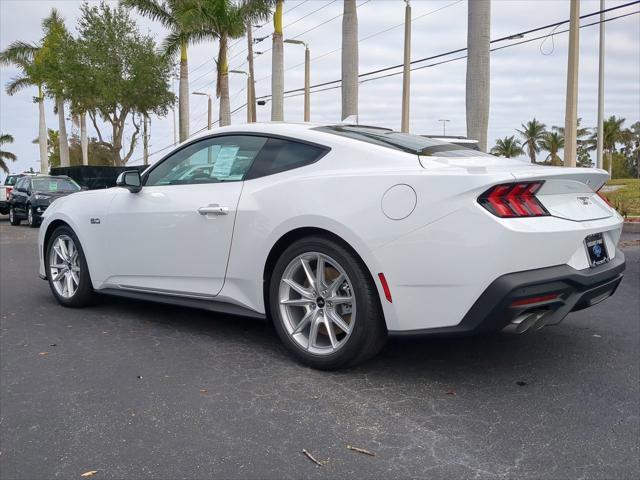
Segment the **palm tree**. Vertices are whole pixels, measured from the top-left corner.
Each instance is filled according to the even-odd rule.
[[[613,155],[616,151],[616,144],[624,143],[628,135],[623,127],[623,125],[626,120],[625,118],[618,118],[614,115],[603,121],[603,145],[605,164],[608,168],[609,173],[612,174],[612,159]],[[591,135],[589,140],[592,145],[597,144],[597,131]]]
[[[342,120],[353,115],[358,116],[358,79],[359,63],[358,40],[358,29],[357,8],[355,0],[345,0],[343,9],[342,28],[342,112]]]
[[[245,35],[247,23],[263,20],[269,16],[273,2],[268,0],[245,0],[237,4],[230,0],[203,0],[194,4],[195,8],[185,10],[185,18],[189,18],[188,24],[199,38],[211,37],[217,39],[219,43],[217,59],[217,79],[216,94],[220,98],[219,119],[220,126],[225,126],[231,123],[228,74],[228,39],[236,39]]]
[[[274,23],[274,27],[272,53],[272,76],[271,80],[272,84],[272,100],[271,121],[284,121],[283,107],[284,101],[284,64],[283,41],[283,25],[282,21],[283,7],[283,0],[276,0],[276,5],[273,19]]]
[[[9,170],[5,161],[6,160],[16,161],[16,155],[10,152],[6,151],[0,149],[0,168],[6,173],[9,173]],[[6,134],[0,134],[0,147],[1,149],[2,145],[13,143],[14,139],[12,135]]]
[[[203,38],[203,33],[190,28],[191,20],[190,15],[198,4],[195,0],[120,0],[120,4],[128,8],[135,10],[140,14],[160,23],[171,32],[164,41],[163,49],[166,54],[173,57],[179,53],[180,58],[179,91],[178,109],[179,115],[179,139],[181,143],[189,137],[189,91],[188,68],[188,45]]]
[[[65,103],[67,96],[67,91],[65,80],[67,73],[64,69],[64,58],[66,54],[66,48],[69,44],[70,36],[62,18],[57,10],[53,8],[49,16],[43,19],[42,24],[44,35],[42,42],[42,64],[47,94],[55,99],[55,105],[54,112],[58,114],[59,128],[60,158],[61,166],[65,167],[70,165],[69,147],[66,126]]]
[[[540,143],[546,131],[546,125],[538,121],[534,118],[525,124],[521,124],[522,129],[517,129],[517,131],[524,140],[522,146],[526,147],[531,163],[536,164],[536,154],[540,152]]]
[[[563,159],[559,157],[558,152],[560,149],[564,148],[564,137],[561,133],[557,131],[551,132],[546,132],[540,144],[542,149],[549,152],[549,154],[546,158],[546,161],[552,165],[557,166],[563,166]]]
[[[491,150],[491,154],[508,158],[516,157],[525,153],[521,145],[519,140],[515,139],[515,136],[509,136],[501,139],[500,138],[496,140],[496,144]]]
[[[490,0],[474,0],[468,2],[468,24],[466,90],[466,106],[467,136],[478,141],[479,149],[486,152],[489,113],[490,91],[490,9]]]
[[[6,86],[6,93],[11,96],[23,89],[35,85],[38,89],[38,95],[35,100],[39,108],[39,132],[38,139],[40,158],[40,172],[47,173],[49,169],[48,165],[47,144],[47,131],[45,119],[44,92],[43,88],[44,84],[41,72],[39,68],[39,45],[17,41],[10,44],[8,48],[0,53],[0,65],[14,65],[18,67],[21,72],[19,76],[12,79]]]

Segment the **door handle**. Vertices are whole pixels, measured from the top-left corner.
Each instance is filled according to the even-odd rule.
[[[217,204],[212,204],[210,205],[201,207],[197,210],[199,214],[204,215],[212,214],[213,215],[227,215],[229,211],[229,208],[225,206],[221,206]]]

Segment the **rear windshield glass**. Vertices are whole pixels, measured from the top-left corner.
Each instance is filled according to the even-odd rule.
[[[5,183],[5,185],[11,186],[15,185],[16,181],[21,177],[17,175],[10,175],[6,178]]]
[[[325,132],[346,137],[357,140],[419,155],[426,156],[451,157],[466,157],[491,156],[481,152],[477,151],[457,145],[416,135],[402,133],[387,129],[374,127],[348,126],[335,125],[331,126],[315,127],[314,130]]]
[[[65,178],[47,177],[37,178],[32,180],[33,190],[41,192],[72,192],[79,191],[80,187],[73,180]]]

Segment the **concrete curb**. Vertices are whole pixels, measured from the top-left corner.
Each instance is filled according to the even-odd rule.
[[[626,233],[633,233],[640,234],[640,222],[624,222],[623,227],[623,232]]]

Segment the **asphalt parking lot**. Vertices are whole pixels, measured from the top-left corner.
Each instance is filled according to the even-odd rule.
[[[0,218],[0,475],[1,479],[78,478],[86,471],[98,471],[92,478],[396,478],[400,477],[459,478],[638,478],[640,474],[640,370],[640,236],[622,238],[627,261],[627,274],[616,296],[597,306],[571,315],[563,324],[528,335],[391,341],[377,359],[351,370],[333,373],[314,371],[296,364],[285,352],[269,325],[257,321],[109,297],[84,310],[63,309],[55,302],[46,283],[37,277],[36,229],[9,226],[5,216]],[[373,457],[346,448],[348,444],[376,453]],[[302,454],[303,448],[324,464],[319,467]]]

